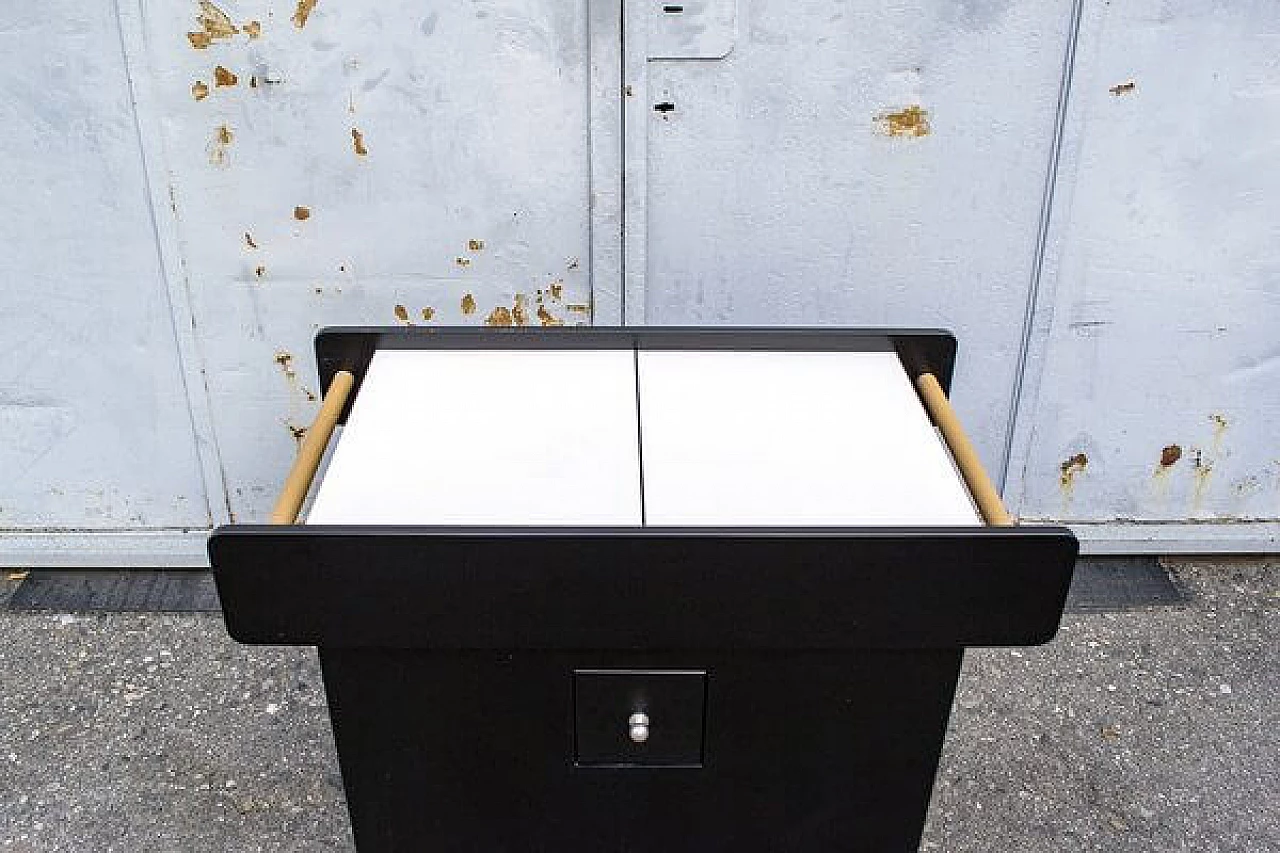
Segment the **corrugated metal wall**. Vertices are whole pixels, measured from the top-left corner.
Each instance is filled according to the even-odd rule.
[[[0,7],[0,175],[10,192],[0,211],[0,338],[0,559],[7,563],[199,561],[203,533],[213,522],[262,519],[316,403],[309,339],[317,326],[342,323],[808,323],[948,325],[962,338],[956,402],[1023,516],[1073,521],[1097,549],[1203,550],[1275,548],[1280,527],[1280,454],[1267,427],[1280,421],[1275,329],[1280,328],[1280,73],[1275,47],[1280,16],[1274,2],[1007,0],[702,0],[680,4],[591,0],[476,0],[470,3],[53,1]],[[533,374],[513,379],[565,394],[590,393]]]

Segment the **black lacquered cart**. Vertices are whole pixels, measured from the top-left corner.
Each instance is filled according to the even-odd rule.
[[[918,844],[965,647],[1044,644],[1057,630],[1078,546],[1066,528],[1013,526],[946,401],[956,344],[946,332],[901,330],[480,329],[327,329],[316,338],[324,401],[269,526],[235,525],[214,532],[209,550],[230,633],[241,642],[318,646],[356,842],[360,851],[912,851]]]

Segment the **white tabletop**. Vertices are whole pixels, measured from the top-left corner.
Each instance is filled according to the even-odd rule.
[[[920,404],[896,355],[889,352],[815,352],[568,350],[395,350],[376,352],[306,521],[311,524],[716,526],[977,525],[981,520],[946,449]]]
[[[641,523],[634,355],[628,350],[600,351],[386,350],[375,353],[306,521],[311,524],[559,525],[637,525]]]
[[[638,354],[646,521],[651,525],[761,526],[892,525],[974,525],[980,519],[941,439],[932,426],[894,352],[695,352],[643,351]]]

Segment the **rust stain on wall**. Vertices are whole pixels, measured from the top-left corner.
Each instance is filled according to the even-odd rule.
[[[422,310],[422,317],[424,321],[429,322],[433,320],[435,315],[435,309],[432,307],[424,307]]]
[[[508,327],[514,325],[514,321],[511,311],[503,306],[497,306],[485,320],[485,324],[489,326],[500,327]]]
[[[243,25],[243,31],[248,35],[250,39],[256,39],[260,37],[261,33],[261,25],[260,21],[254,20],[250,20]]]
[[[550,284],[549,289],[551,297],[557,301],[561,301],[563,298],[563,292],[564,286],[562,281],[558,280]]]
[[[526,298],[524,294],[517,293],[515,296],[513,308],[511,314],[516,326],[527,326],[529,323],[529,317]]]
[[[295,11],[291,18],[292,21],[297,28],[304,28],[310,16],[316,7],[318,0],[297,0]]]
[[[1156,497],[1163,501],[1168,496],[1171,474],[1173,467],[1182,457],[1183,451],[1179,444],[1171,444],[1164,447],[1161,451],[1159,461],[1152,475],[1152,479]]]
[[[401,304],[394,305],[394,313],[396,318],[407,325],[411,325],[407,308]]]
[[[259,265],[255,267],[254,273],[256,278],[261,279],[265,276],[266,272],[266,267],[262,265]]]
[[[545,306],[540,306],[536,312],[542,326],[546,327],[563,325],[563,321],[550,313]]]
[[[1083,453],[1078,453],[1065,460],[1060,466],[1060,484],[1063,489],[1068,492],[1073,489],[1076,476],[1087,468],[1089,461],[1087,455]]]
[[[235,86],[238,82],[238,76],[222,65],[217,65],[214,70],[214,77],[216,86],[223,87]]]
[[[460,267],[467,267],[471,265],[471,259],[461,256],[455,257],[455,263]]]
[[[198,101],[202,100],[208,96],[210,90],[207,84],[202,81],[198,80],[193,83],[191,89],[192,95],[195,100]]]
[[[882,113],[874,118],[882,131],[890,136],[899,137],[922,137],[928,135],[931,131],[927,110],[918,105],[912,105],[898,111]]]
[[[300,449],[309,429],[305,426],[300,426],[295,424],[290,421],[286,421],[286,426]]]
[[[303,206],[295,206],[293,213],[294,218],[299,221],[304,221],[310,218],[311,214],[309,207]]]
[[[276,353],[273,360],[278,364],[286,378],[291,382],[297,379],[297,375],[293,365],[293,356],[287,351],[281,350]]]
[[[364,139],[363,133],[356,128],[352,128],[351,133],[353,141],[353,147],[356,154],[360,156],[368,156],[368,151]]]
[[[212,165],[223,168],[227,163],[227,150],[234,137],[228,125],[224,124],[215,129],[214,136],[209,148],[209,158]]]
[[[1130,80],[1110,87],[1109,90],[1112,95],[1119,96],[1134,92],[1136,88],[1136,81]]]
[[[187,37],[192,47],[196,49],[207,49],[213,41],[219,39],[229,39],[240,31],[231,21],[228,15],[209,0],[200,0],[197,20],[200,30],[187,33]]]
[[[460,306],[464,315],[471,315],[475,313],[477,309],[477,304],[473,295],[468,292],[462,296]]]
[[[253,238],[250,232],[244,232],[244,238],[247,246],[252,249],[258,249],[259,247]]]
[[[1214,454],[1220,454],[1222,450],[1222,444],[1226,433],[1230,426],[1229,422],[1222,414],[1210,414],[1209,419],[1213,426],[1212,447]]]
[[[199,0],[200,11],[197,17],[197,21],[205,32],[213,38],[230,38],[239,31],[231,21],[228,15],[224,12],[210,0]]]
[[[567,310],[574,313],[583,314],[590,314],[591,310],[591,305],[584,303],[572,303],[567,305],[566,306]]]
[[[483,251],[485,247],[485,241],[478,239],[470,239],[468,242],[468,249],[473,252]]]
[[[1212,462],[1206,462],[1202,450],[1193,448],[1193,467],[1194,485],[1192,507],[1192,512],[1199,512],[1207,495],[1214,468]]]

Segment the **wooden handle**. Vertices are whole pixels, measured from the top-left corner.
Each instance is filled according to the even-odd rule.
[[[286,525],[295,523],[338,420],[354,386],[354,375],[347,371],[339,371],[333,378],[317,415],[302,441],[298,454],[270,517],[270,524]]]
[[[1005,507],[1000,496],[988,475],[939,382],[932,373],[922,373],[916,380],[916,386],[928,412],[939,429],[986,523],[993,526],[1012,526],[1015,522]]]

